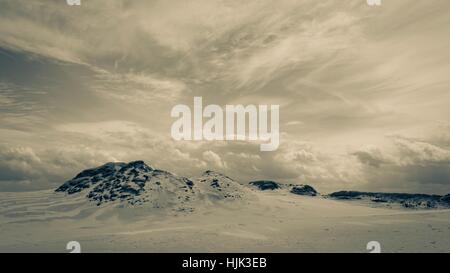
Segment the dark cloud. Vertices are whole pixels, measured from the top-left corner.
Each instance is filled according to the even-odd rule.
[[[368,182],[368,187],[372,189],[389,188],[395,188],[405,191],[416,191],[425,190],[432,193],[437,193],[450,192],[450,150],[445,148],[434,145],[423,140],[419,140],[397,136],[391,138],[394,144],[393,149],[367,149],[363,151],[358,151],[352,154],[363,164],[362,170]]]

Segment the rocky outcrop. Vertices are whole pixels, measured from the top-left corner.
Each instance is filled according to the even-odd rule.
[[[249,183],[251,185],[259,189],[264,191],[267,190],[275,190],[281,188],[279,184],[277,182],[266,180],[262,180],[258,181],[253,181]]]
[[[299,184],[300,185],[294,184],[288,184],[280,183],[268,180],[258,180],[260,181],[255,181],[249,182],[249,185],[258,189],[259,190],[263,191],[272,190],[280,190],[278,189],[287,190],[293,194],[307,196],[316,196],[319,194],[318,193],[312,186]]]
[[[300,185],[296,186],[293,186],[290,192],[294,194],[308,196],[315,196],[318,194],[317,192],[312,186],[308,185]]]

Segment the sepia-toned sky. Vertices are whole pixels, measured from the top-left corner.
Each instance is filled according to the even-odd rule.
[[[282,182],[311,184],[322,192],[344,189],[438,193],[450,193],[450,29],[450,1],[383,0],[381,6],[368,6],[365,0],[314,0],[238,1],[192,0],[180,1],[82,0],[82,6],[67,6],[64,0],[27,1],[23,0],[0,0],[0,191],[44,190],[59,185],[83,169],[112,161],[145,160],[149,165],[193,178],[208,168],[222,172],[243,183],[257,179],[270,179]],[[212,142],[172,141],[170,134],[172,106],[180,103],[192,105],[194,96],[203,96],[203,104],[280,104],[280,148],[274,152],[260,152],[258,142]]]

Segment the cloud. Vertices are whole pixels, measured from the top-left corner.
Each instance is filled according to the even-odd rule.
[[[399,163],[403,165],[424,165],[424,166],[432,164],[446,164],[450,166],[450,150],[443,148],[437,146],[427,142],[419,140],[410,139],[402,137],[397,137],[394,139],[396,148],[398,149]]]
[[[15,147],[9,147],[2,145],[0,148],[0,190],[7,191],[42,189],[50,188],[58,186],[69,177],[77,173],[82,169],[98,165],[101,163],[115,160],[114,156],[100,151],[93,150],[83,146],[68,148],[55,148],[40,150],[36,150],[30,147],[17,146]]]
[[[137,135],[142,134],[146,132],[145,128],[140,127],[138,124],[132,122],[117,120],[111,120],[102,122],[78,123],[69,123],[65,124],[57,125],[55,129],[63,132],[79,134],[88,136],[92,138],[107,140],[118,138],[117,136],[128,137],[133,137]]]
[[[379,168],[382,164],[386,164],[390,162],[388,158],[383,154],[381,150],[376,147],[372,146],[368,146],[370,147],[365,147],[360,150],[353,152],[353,155],[356,156],[358,160],[364,164],[374,167]]]
[[[377,148],[364,149],[353,153],[362,164],[362,171],[367,182],[368,187],[372,189],[386,189],[390,187],[394,187],[399,190],[406,191],[419,191],[419,190],[437,193],[450,191],[450,149],[437,146],[424,140],[421,140],[399,136],[391,136],[392,146]]]
[[[209,150],[204,152],[203,153],[202,155],[204,160],[209,163],[215,168],[222,169],[226,167],[226,165],[222,160],[219,155],[215,153],[212,151]]]
[[[34,113],[41,112],[46,110],[44,106],[40,105],[36,99],[36,97],[41,97],[46,95],[46,90],[35,90],[22,86],[12,83],[0,80],[0,111],[4,114],[8,114],[25,115],[28,113]]]
[[[93,89],[104,97],[115,99],[123,103],[138,104],[148,104],[164,102],[166,103],[175,101],[181,97],[183,92],[187,92],[187,87],[181,80],[171,79],[140,73],[134,73],[118,74],[112,73],[102,70],[97,74]]]

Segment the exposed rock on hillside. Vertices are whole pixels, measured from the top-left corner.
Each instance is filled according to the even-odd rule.
[[[311,186],[307,185],[298,185],[300,186],[296,186],[292,187],[292,188],[290,192],[298,195],[315,196],[317,195],[317,191]]]
[[[279,189],[280,187],[280,186],[277,182],[265,180],[261,180],[259,181],[255,181],[248,183],[251,185],[256,187],[261,190],[272,190]]]

